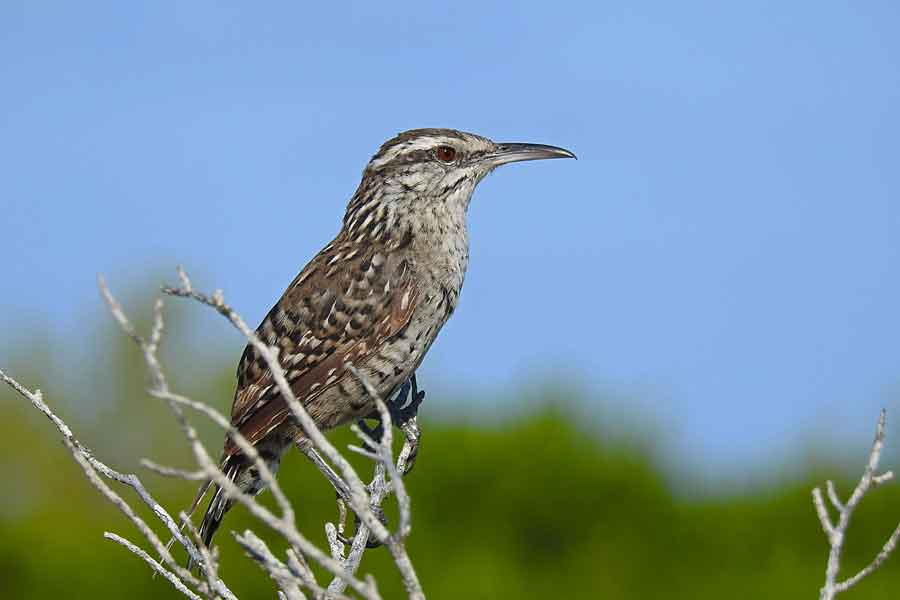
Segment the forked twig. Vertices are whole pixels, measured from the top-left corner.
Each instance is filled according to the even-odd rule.
[[[884,444],[886,412],[883,408],[880,414],[873,443],[863,475],[845,504],[841,501],[832,481],[826,481],[827,496],[839,516],[836,524],[832,521],[821,490],[818,486],[811,492],[815,509],[829,543],[830,549],[827,563],[825,583],[820,591],[820,600],[831,600],[838,594],[855,586],[864,578],[880,567],[895,549],[900,538],[900,524],[891,534],[882,549],[870,563],[856,574],[842,581],[838,581],[842,550],[852,514],[867,492],[872,488],[893,479],[893,471],[888,471],[881,474],[876,474]]]

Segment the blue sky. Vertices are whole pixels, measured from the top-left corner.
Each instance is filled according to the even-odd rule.
[[[15,353],[16,332],[43,322],[53,337],[73,338],[90,325],[98,306],[94,275],[101,271],[119,288],[154,285],[169,266],[185,264],[206,287],[220,287],[251,322],[260,319],[300,267],[333,235],[364,164],[382,141],[405,128],[452,126],[506,141],[532,141],[570,147],[580,159],[506,166],[479,186],[470,211],[471,265],[459,308],[420,372],[432,386],[480,391],[513,403],[507,390],[549,372],[569,374],[605,398],[605,419],[632,422],[649,413],[682,455],[708,465],[763,465],[824,431],[863,447],[881,405],[900,410],[900,168],[900,8],[893,2],[837,3],[598,2],[456,3],[236,3],[213,2],[94,3],[4,2],[0,7],[0,203],[4,274],[0,288],[0,363]],[[239,343],[228,337],[222,356],[239,354]]]

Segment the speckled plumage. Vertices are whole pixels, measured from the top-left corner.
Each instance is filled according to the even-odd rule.
[[[352,364],[361,371],[387,399],[414,373],[439,332],[456,307],[468,263],[467,207],[477,183],[498,165],[517,160],[573,156],[565,150],[546,146],[495,143],[484,137],[448,129],[421,129],[404,132],[385,143],[364,170],[362,180],[348,205],[340,232],[296,277],[256,330],[262,341],[280,348],[279,358],[292,389],[321,429],[327,430],[372,413],[374,404],[345,365]],[[284,452],[303,435],[272,381],[271,374],[252,346],[247,346],[239,363],[231,415],[233,424],[257,449],[275,471]],[[249,494],[261,491],[260,479],[231,440],[226,440],[221,469]],[[230,502],[218,488],[200,526],[205,544],[209,544]],[[453,160],[445,160],[452,150]]]

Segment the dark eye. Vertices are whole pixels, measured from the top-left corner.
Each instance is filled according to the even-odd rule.
[[[445,145],[437,147],[436,152],[436,157],[441,161],[446,163],[450,163],[454,161],[457,153],[455,148],[450,146]]]

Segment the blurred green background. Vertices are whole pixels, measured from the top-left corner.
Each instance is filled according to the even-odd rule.
[[[810,488],[830,476],[846,495],[866,456],[868,437],[845,449],[829,448],[826,439],[757,473],[695,473],[664,452],[665,423],[641,421],[638,427],[606,427],[600,403],[572,384],[523,382],[525,405],[514,414],[468,410],[474,401],[490,407],[497,398],[458,398],[442,389],[428,395],[419,416],[424,435],[419,462],[407,481],[413,501],[413,531],[408,547],[430,598],[657,598],[814,598],[823,579],[827,547],[810,501]],[[161,598],[178,596],[164,579],[153,579],[141,561],[101,536],[106,529],[139,542],[136,529],[88,484],[49,423],[22,398],[3,388],[0,393],[4,425],[0,445],[6,491],[0,497],[0,568],[3,598],[98,597]],[[136,348],[99,312],[85,317],[95,334],[76,355],[90,358],[79,364],[55,365],[50,347],[60,341],[46,335],[22,335],[18,353],[5,367],[26,386],[42,388],[50,405],[72,426],[79,438],[114,468],[139,471],[140,457],[189,468],[189,454],[164,405],[142,393],[146,378]],[[225,359],[201,359],[189,345],[206,324],[228,328],[202,308],[168,300],[168,330],[162,354],[175,388],[226,409],[233,389],[233,365]],[[855,517],[847,543],[844,574],[859,568],[874,556],[900,516],[900,486],[888,485],[867,497]],[[336,518],[332,491],[296,451],[282,465],[281,480],[294,501],[302,531],[324,545],[323,522]],[[273,586],[242,554],[228,532],[252,527],[282,553],[285,547],[238,508],[229,515],[218,538],[224,577],[241,598],[272,598]],[[900,591],[900,557],[896,557],[846,598],[895,598]],[[173,513],[187,506],[195,485],[143,473],[144,482]],[[384,549],[368,551],[361,572],[376,574],[385,598],[399,597],[401,585]],[[222,434],[195,417],[193,419],[216,452]],[[126,302],[131,316],[148,315],[147,302]],[[333,434],[341,444],[351,441],[347,431]],[[837,462],[815,457],[846,457]],[[887,452],[886,467],[897,453]]]

